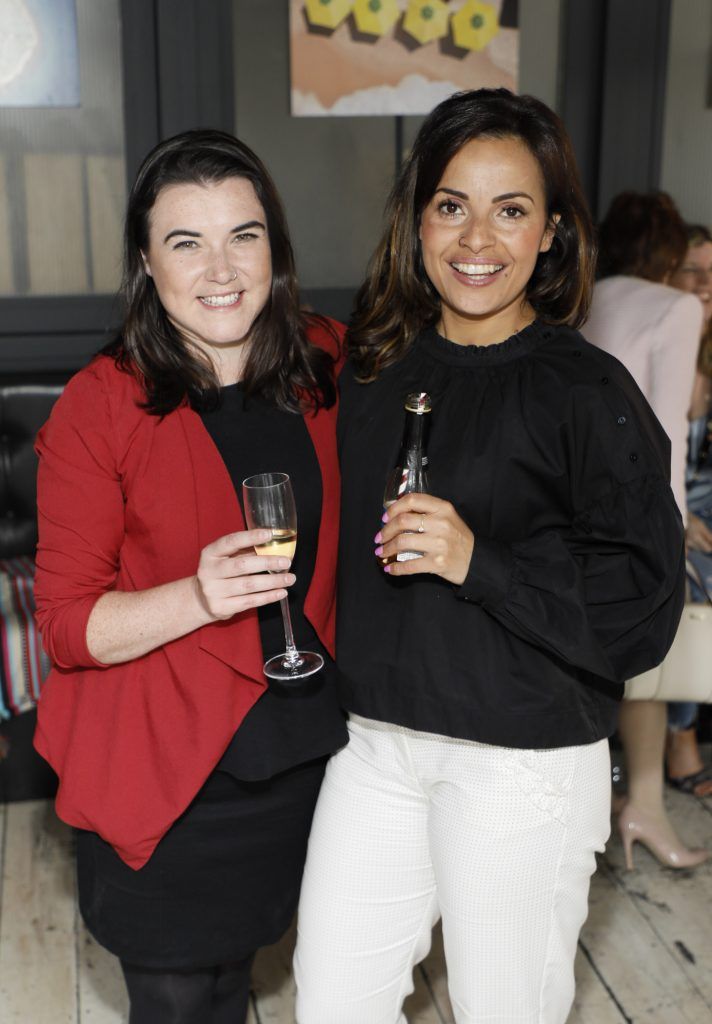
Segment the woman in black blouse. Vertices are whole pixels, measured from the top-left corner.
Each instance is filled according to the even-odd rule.
[[[412,987],[412,966],[427,953],[432,924],[442,915],[451,999],[457,1023],[531,1021],[564,1024],[573,999],[575,942],[586,915],[590,876],[609,833],[609,745],[623,680],[660,662],[672,639],[683,602],[683,533],[669,485],[669,443],[632,378],[615,359],[588,345],[577,331],[588,309],[594,256],[591,226],[569,141],[559,120],[542,102],[500,90],[480,90],[454,96],[438,106],[424,123],[391,196],[384,235],[359,296],[350,335],[351,357],[342,375],[339,436],[343,481],[337,646],[343,701],[350,714],[351,743],[330,762],[313,826],[301,901],[296,959],[298,1024],[403,1024],[402,1001]],[[432,495],[410,494],[394,503],[379,522],[384,483],[398,451],[405,396],[426,391],[433,399],[428,454]],[[413,547],[413,530],[423,557],[399,562],[393,556]]]

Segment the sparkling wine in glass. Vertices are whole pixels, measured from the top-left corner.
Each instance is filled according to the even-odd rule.
[[[263,544],[255,546],[256,554],[267,556],[294,557],[297,539],[297,517],[296,506],[289,476],[283,473],[263,473],[246,478],[242,485],[244,509],[247,524],[250,529],[266,528],[271,530],[272,538]],[[264,666],[265,675],[269,678],[285,682],[298,680],[311,675],[323,667],[323,659],[318,653],[297,650],[294,640],[288,601],[286,597],[280,601],[284,627],[286,651],[268,659]]]

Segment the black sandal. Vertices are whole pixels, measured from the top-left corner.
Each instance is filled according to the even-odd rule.
[[[712,781],[712,765],[707,765],[697,772],[681,777],[666,776],[666,781],[671,787],[689,795],[698,796],[694,789],[706,782]],[[707,796],[712,796],[712,794],[707,794]]]

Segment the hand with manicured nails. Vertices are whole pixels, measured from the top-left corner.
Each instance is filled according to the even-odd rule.
[[[254,546],[267,543],[273,537],[270,529],[255,529],[225,535],[205,547],[201,552],[195,583],[196,594],[201,605],[212,620],[228,619],[245,610],[275,602],[287,596],[286,588],[294,583],[295,576],[288,572],[291,562],[285,557],[256,555]]]
[[[384,566],[384,571],[394,576],[406,576],[422,573],[438,575],[456,585],[461,585],[467,576],[475,543],[474,535],[450,502],[423,493],[410,493],[389,506],[383,517],[384,524],[374,539],[376,546],[375,555],[381,559],[395,558],[399,552],[416,550],[423,553],[422,557],[400,562],[393,561]]]

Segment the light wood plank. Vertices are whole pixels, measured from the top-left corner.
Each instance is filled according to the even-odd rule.
[[[689,980],[674,954],[641,913],[635,899],[619,881],[614,868],[608,867],[604,859],[592,881],[589,916],[581,936],[598,971],[623,1010],[622,1018],[652,1024],[696,1024],[709,1018],[709,1008]]]
[[[612,996],[607,990],[595,971],[580,944],[575,963],[576,991],[574,1003],[566,1024],[622,1024],[624,1019]]]
[[[415,992],[405,1004],[404,1008],[410,1022],[413,1013],[412,1024],[435,1022],[439,1024],[453,1024],[454,1018],[447,989],[447,974],[444,953],[441,923],[439,921],[433,929],[431,948],[428,955],[415,972]]]
[[[13,295],[15,291],[14,270],[14,261],[12,245],[12,238],[6,160],[0,156],[0,295]]]
[[[594,965],[580,951],[576,961],[577,993],[568,1024],[622,1024],[627,1019],[639,1024],[699,1024],[712,1018],[709,994],[712,974],[711,867],[705,866],[694,872],[665,872],[644,850],[636,851],[636,871],[624,873],[620,843],[614,836],[592,882],[590,914],[580,938]],[[6,849],[0,893],[0,1022],[8,1024],[125,1024],[126,998],[117,961],[88,937],[76,915],[70,831],[56,821],[48,801],[0,806],[0,849]],[[293,928],[280,943],[259,953],[254,970],[255,1003],[250,1012],[249,1024],[294,1024],[294,991],[291,962],[295,933]],[[435,928],[431,953],[415,973],[416,990],[407,1003],[410,1024],[452,1024],[440,930]],[[709,842],[712,829],[710,801],[704,803],[674,792],[668,796],[671,817],[677,829],[690,844]],[[51,993],[51,1006],[41,1001]],[[682,949],[693,955],[694,964]]]
[[[86,255],[86,229],[84,209],[82,159],[79,155],[28,153],[24,158],[27,228],[27,246],[31,294],[80,294],[89,291]]]
[[[74,940],[76,921],[70,833],[57,819],[47,801],[28,801],[7,805],[6,817],[5,855],[3,869],[3,902],[0,924],[0,1017],[4,1024],[17,1021],[23,1024],[77,1024],[76,971]]]
[[[125,1024],[128,1018],[128,997],[118,959],[98,944],[89,933],[83,923],[79,920],[76,940],[77,948],[80,1024]]]
[[[89,216],[89,229],[94,293],[114,293],[118,288],[121,276],[122,225],[125,202],[125,173],[124,162],[121,157],[89,156],[87,160],[87,181]]]

